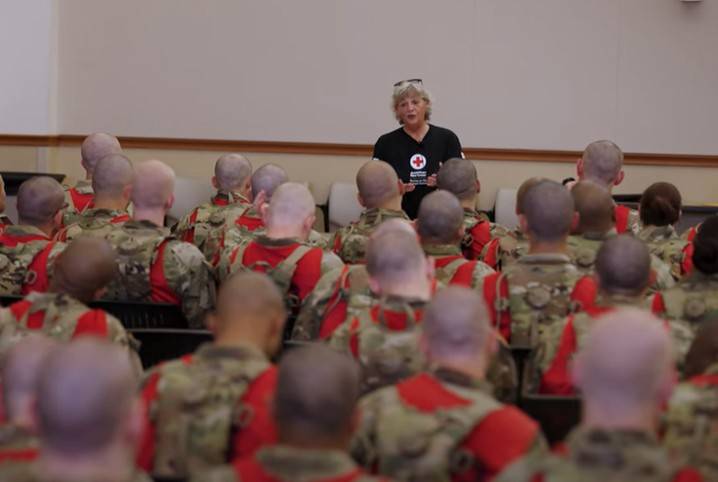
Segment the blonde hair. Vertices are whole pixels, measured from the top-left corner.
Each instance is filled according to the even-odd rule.
[[[421,83],[407,81],[403,81],[395,86],[392,95],[392,110],[398,122],[401,124],[401,120],[397,114],[396,109],[399,103],[406,97],[416,95],[420,96],[427,104],[425,118],[426,121],[430,120],[432,109],[432,97],[429,91],[425,89]]]

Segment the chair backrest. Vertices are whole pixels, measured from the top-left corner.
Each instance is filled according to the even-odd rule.
[[[194,352],[202,343],[211,342],[213,338],[211,333],[207,330],[173,329],[129,329],[132,334],[140,343],[139,355],[144,369],[147,369],[161,362],[178,358],[184,355]]]
[[[336,182],[331,184],[328,200],[329,226],[329,232],[335,231],[339,228],[345,226],[354,221],[358,220],[363,209],[357,199],[357,195],[358,191],[354,183]]]
[[[495,222],[510,229],[513,229],[519,226],[518,218],[516,214],[516,198],[517,190],[514,189],[501,188],[497,191],[494,212],[495,210]]]
[[[177,177],[175,183],[175,198],[174,203],[168,214],[169,216],[178,220],[188,213],[198,205],[208,202],[214,191],[209,179],[205,180]]]

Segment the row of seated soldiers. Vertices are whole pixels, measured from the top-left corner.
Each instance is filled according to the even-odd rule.
[[[43,231],[44,260],[36,263],[36,254],[25,267],[10,255],[22,293],[36,292],[2,315],[14,317],[22,328],[41,328],[50,335],[61,325],[68,337],[93,332],[71,317],[66,326],[56,321],[67,312],[59,297],[80,299],[78,284],[86,288],[83,301],[99,296],[180,303],[193,326],[201,326],[214,304],[214,275],[224,284],[239,271],[264,271],[274,281],[296,322],[288,327],[295,339],[309,341],[321,339],[359,361],[361,393],[382,394],[381,387],[417,377],[435,358],[424,351],[428,303],[441,284],[465,285],[484,307],[490,324],[498,329],[504,343],[535,348],[529,379],[534,389],[549,393],[573,393],[575,384],[567,369],[576,352],[586,343],[585,328],[598,316],[625,304],[639,304],[645,291],[668,288],[679,278],[677,286],[654,296],[653,309],[667,319],[673,302],[680,314],[665,323],[679,348],[679,362],[687,375],[709,370],[710,363],[690,373],[684,354],[699,325],[710,316],[710,275],[716,256],[711,241],[716,239],[715,222],[707,220],[690,243],[677,240],[671,228],[679,213],[669,185],[654,185],[645,193],[641,207],[642,228],[634,228],[635,213],[614,206],[602,176],[615,158],[613,184],[621,177],[619,149],[604,141],[590,145],[579,163],[579,177],[586,179],[569,191],[553,181],[532,178],[519,189],[517,207],[522,226],[515,233],[490,223],[472,210],[479,187],[474,164],[456,158],[443,165],[438,177],[439,191],[426,197],[414,227],[400,210],[402,187],[389,165],[371,160],[357,174],[360,202],[367,208],[359,222],[337,232],[330,241],[312,230],[315,203],[305,186],[289,182],[279,166],[265,165],[252,174],[248,160],[236,155],[222,156],[215,166],[214,182],[219,192],[210,204],[199,207],[177,225],[174,237],[160,226],[173,200],[173,172],[156,160],[134,166],[117,151],[100,156],[92,172],[93,198],[74,224],[66,224],[56,237],[75,240],[63,252],[61,242],[48,239],[62,224],[64,202],[50,179],[37,177],[21,187],[17,200],[21,226],[7,227],[3,236],[17,240],[19,228]],[[156,476],[185,478],[196,461],[187,462],[198,447],[208,447],[198,465],[210,465],[247,455],[259,446],[179,416],[184,407],[204,407],[212,414],[223,412],[217,400],[265,428],[255,429],[241,420],[230,429],[256,441],[259,433],[270,433],[259,416],[246,415],[237,400],[254,400],[275,383],[245,357],[229,352],[213,353],[205,347],[194,356],[156,369],[145,378],[143,393],[151,414],[140,464]],[[401,480],[421,479],[426,472],[461,480],[488,479],[535,444],[536,427],[518,411],[506,410],[485,421],[483,416],[502,405],[466,417],[460,407],[476,405],[465,389],[486,393],[481,374],[446,362],[447,370],[430,373],[451,386],[435,398],[413,400],[406,390],[366,406],[381,407],[393,402],[393,413],[378,425],[385,426],[405,409],[436,414],[440,422],[411,421],[394,446],[410,459],[408,464],[381,463],[378,452],[367,466]],[[64,270],[93,265],[89,253],[104,251],[94,244],[104,237],[117,252],[120,275],[79,283],[80,274],[59,275]],[[484,369],[501,399],[509,399],[516,388],[510,360],[500,351]],[[634,231],[638,233],[661,232],[668,242],[658,249],[613,231]],[[267,355],[274,344],[254,336],[248,341]],[[441,449],[437,449],[410,430],[435,434]],[[457,408],[458,418],[448,425],[443,418],[448,408]],[[468,300],[440,305],[450,314],[453,306],[471,306]],[[506,431],[517,433],[517,439],[494,443]],[[471,336],[457,333],[453,353]],[[85,142],[100,144],[110,136],[93,135]],[[218,326],[215,313],[207,318],[209,327]],[[132,221],[123,211],[132,200]],[[599,273],[596,278],[583,276],[593,268]],[[23,313],[34,315],[32,322],[22,321]],[[168,387],[168,401],[163,404],[163,387]],[[450,461],[469,452],[468,460]],[[86,277],[103,272],[92,267]],[[417,392],[432,391],[421,383]],[[683,289],[688,280],[698,287]],[[672,270],[665,261],[678,261]],[[163,428],[168,420],[182,420]],[[248,402],[253,413],[260,409]]]

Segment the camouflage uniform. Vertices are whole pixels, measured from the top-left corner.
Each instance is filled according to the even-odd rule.
[[[480,213],[474,209],[463,208],[464,214],[463,223],[465,234],[462,243],[462,251],[464,256],[468,259],[480,259],[484,248],[492,239],[508,235],[508,230],[503,226],[490,222],[484,213]]]
[[[567,243],[570,256],[573,262],[583,274],[592,274],[594,271],[594,265],[598,251],[605,240],[616,235],[615,229],[605,233],[586,233],[579,235],[570,235]],[[651,276],[650,291],[652,292],[669,288],[675,284],[675,280],[671,271],[671,267],[660,259],[655,255],[651,253]]]
[[[36,436],[30,433],[30,432],[11,423],[0,425],[0,465],[7,463],[29,461],[33,460],[37,457],[39,444]]]
[[[251,208],[251,202],[243,196],[237,193],[218,191],[209,203],[202,204],[183,217],[173,228],[173,234],[183,241],[191,243],[198,247],[208,261],[212,261],[217,257],[220,247],[217,241],[221,238],[220,234],[225,228],[228,217],[227,213],[239,210],[243,212]],[[227,209],[231,206],[232,210]]]
[[[260,449],[253,457],[249,457],[229,465],[215,468],[199,474],[190,480],[196,482],[350,482],[388,482],[387,479],[369,476],[359,469],[349,455],[344,452],[335,450],[301,449],[283,445],[275,445]]]
[[[615,205],[614,212],[615,226],[618,234],[637,234],[641,229],[640,215],[638,211],[623,205]]]
[[[571,313],[577,310],[579,304],[575,298],[574,288],[581,275],[565,254],[554,253],[525,255],[515,263],[505,268],[503,272],[490,275],[484,278],[478,289],[483,294],[494,326],[497,326],[502,336],[514,346],[534,346],[542,332],[548,329],[552,324],[561,322]]]
[[[458,246],[449,244],[445,245],[430,245],[426,244],[422,246],[425,254],[433,257],[435,262],[435,276],[438,281],[445,285],[449,285],[453,284],[465,286],[471,288],[476,288],[483,278],[495,272],[495,271],[482,261],[474,260],[470,261],[463,257],[461,250]]]
[[[45,233],[35,227],[26,225],[8,226],[0,236],[0,293],[7,295],[15,295],[26,294],[32,291],[47,291],[52,273],[52,267],[57,257],[64,248],[65,244],[58,242],[52,242]]]
[[[576,481],[589,482],[701,482],[701,477],[692,469],[681,468],[675,465],[668,459],[666,451],[661,447],[655,435],[641,431],[593,429],[579,428],[569,434],[566,443],[565,455],[530,455],[520,460],[497,477],[495,482],[532,482],[537,481],[554,482],[572,482]]]
[[[372,303],[374,296],[369,287],[368,274],[364,265],[347,265],[326,272],[320,279],[313,290],[302,305],[293,328],[292,339],[300,341],[326,340],[346,319],[348,311],[368,306]]]
[[[514,263],[524,255],[528,253],[529,244],[528,239],[525,235],[519,228],[509,231],[504,228],[501,232],[497,230],[495,236],[484,248],[481,255],[481,259],[489,266],[498,271]]]
[[[499,472],[515,458],[535,450],[545,452],[545,444],[537,424],[514,407],[502,405],[491,396],[491,387],[486,381],[472,379],[461,373],[443,368],[438,368],[430,372],[420,374],[400,382],[395,386],[385,387],[365,396],[360,402],[361,424],[354,437],[352,453],[364,466],[397,480],[414,481],[488,480]],[[501,442],[482,444],[482,440],[495,441],[501,436]]]
[[[165,302],[180,305],[190,327],[199,328],[204,327],[204,315],[215,306],[215,283],[211,268],[197,248],[191,244],[179,241],[170,236],[167,229],[156,225],[148,221],[136,221],[132,220],[112,230],[106,238],[118,253],[119,276],[108,287],[105,299],[124,301]]]
[[[674,392],[669,404],[665,419],[666,425],[664,444],[675,459],[701,470],[703,476],[706,481],[718,480],[718,363],[709,367],[704,374],[695,377],[679,385]]]
[[[271,402],[276,384],[277,371],[262,352],[251,346],[226,347],[204,344],[193,355],[159,365],[148,374],[143,384],[143,399],[147,405],[146,435],[140,453],[139,465],[156,477],[171,478],[185,478],[191,472],[226,463],[233,459],[251,454],[261,446],[276,441],[276,431],[270,412]]]
[[[636,236],[646,243],[651,253],[660,259],[670,267],[671,273],[676,280],[680,279],[687,271],[686,260],[686,249],[689,243],[679,238],[673,226],[670,225],[666,226],[646,226],[642,228]]]
[[[94,192],[91,180],[79,180],[74,187],[64,186],[65,192],[65,201],[66,207],[63,214],[63,225],[68,226],[76,222],[81,212],[88,208],[92,208],[94,197]]]
[[[0,466],[0,479],[4,482],[106,482],[111,479],[114,482],[118,482],[118,478],[113,474],[105,474],[94,477],[85,477],[81,478],[71,477],[63,477],[58,474],[47,474],[42,472],[40,466],[33,463],[25,463],[4,464]],[[131,474],[120,482],[153,482],[145,473],[133,469]]]
[[[366,245],[370,234],[383,222],[389,219],[396,218],[409,220],[408,216],[402,211],[378,208],[374,208],[363,211],[358,221],[350,224],[336,231],[330,245],[343,261],[348,264],[364,263],[366,252]]]
[[[65,242],[68,242],[81,235],[104,238],[116,225],[120,225],[130,220],[130,217],[127,211],[98,208],[88,208],[78,215],[75,223],[65,227],[56,234],[54,239]]]
[[[13,223],[9,217],[3,214],[0,214],[0,233],[1,235],[4,231],[6,227],[14,225],[13,224]]]

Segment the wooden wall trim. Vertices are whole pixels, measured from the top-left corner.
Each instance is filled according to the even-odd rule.
[[[369,157],[372,152],[372,145],[356,144],[234,140],[177,138],[134,137],[119,137],[124,147],[131,148],[170,150],[198,150],[251,152],[337,156],[354,156]],[[492,148],[469,148],[464,149],[465,155],[472,160],[497,160],[554,163],[573,163],[580,155],[580,151],[529,149]],[[718,155],[659,154],[645,153],[625,153],[625,164],[694,167],[718,167]],[[52,136],[0,134],[0,145],[53,147],[62,146],[76,146],[82,143],[83,135],[58,135]]]

